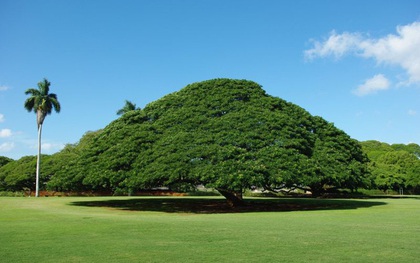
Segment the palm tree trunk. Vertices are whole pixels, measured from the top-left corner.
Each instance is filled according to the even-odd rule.
[[[38,125],[38,152],[37,159],[36,176],[36,188],[35,197],[38,197],[39,195],[39,186],[40,168],[41,150],[41,140],[42,124]]]

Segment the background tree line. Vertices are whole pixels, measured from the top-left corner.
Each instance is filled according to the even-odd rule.
[[[416,194],[420,194],[420,146],[413,143],[407,145],[401,144],[394,144],[390,145],[386,143],[375,141],[366,141],[361,143],[364,151],[368,156],[370,160],[369,165],[369,170],[374,181],[374,187],[385,192],[390,190],[398,192],[403,191],[406,193]]]

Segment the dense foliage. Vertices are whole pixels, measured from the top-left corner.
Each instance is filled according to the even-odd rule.
[[[345,188],[353,190],[370,185],[370,179],[366,176],[368,159],[364,154],[358,142],[320,117],[310,115],[307,111],[298,106],[267,94],[257,83],[243,80],[216,79],[189,85],[180,91],[168,95],[148,105],[142,110],[138,109],[129,111],[100,131],[87,133],[77,145],[69,145],[62,151],[52,156],[44,161],[44,169],[50,179],[47,184],[48,188],[60,191],[80,191],[91,190],[99,192],[103,191],[116,193],[129,192],[163,186],[176,190],[184,190],[201,184],[207,187],[215,188],[233,203],[241,201],[242,190],[253,187],[274,191],[297,188],[311,191],[314,196],[336,188]]]
[[[362,143],[363,148],[371,161],[369,164],[369,168],[377,188],[386,191],[391,190],[400,192],[401,191],[406,191],[418,194],[420,193],[420,146],[414,143],[406,145],[402,144],[395,144],[391,145],[375,141],[367,141]]]
[[[0,191],[19,191],[26,190],[35,189],[35,183],[36,161],[36,156],[26,156],[16,161],[9,161],[4,165],[0,167]]]
[[[14,160],[12,159],[7,157],[1,156],[0,157],[0,167],[12,161]]]

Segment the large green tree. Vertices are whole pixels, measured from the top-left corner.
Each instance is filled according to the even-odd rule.
[[[38,197],[39,195],[39,178],[41,155],[41,136],[43,123],[47,115],[51,114],[53,109],[58,113],[62,109],[55,93],[49,93],[51,83],[45,78],[40,82],[38,84],[38,89],[31,88],[26,90],[25,94],[30,96],[26,100],[24,104],[25,109],[30,112],[32,111],[36,113],[36,118],[38,130],[38,153],[37,157],[36,180],[36,189],[35,196]]]
[[[242,203],[242,192],[249,187],[259,187],[275,191],[286,188],[301,188],[312,191],[315,196],[334,188],[342,187],[353,189],[365,186],[369,183],[365,176],[367,159],[358,143],[333,125],[319,117],[312,116],[305,110],[298,106],[267,94],[257,83],[245,80],[215,79],[189,85],[180,91],[168,95],[146,106],[143,110],[129,111],[90,138],[88,145],[80,154],[74,168],[83,184],[89,188],[98,191],[138,190],[161,186],[173,188],[201,185],[217,189],[233,206]]]

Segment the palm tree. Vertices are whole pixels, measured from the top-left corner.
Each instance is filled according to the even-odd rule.
[[[35,196],[38,197],[39,195],[39,175],[40,169],[41,147],[41,137],[42,127],[45,117],[51,113],[53,109],[59,114],[61,107],[56,94],[49,93],[49,88],[51,84],[45,77],[42,81],[38,83],[38,89],[31,88],[26,90],[25,93],[27,95],[31,95],[26,100],[24,104],[25,109],[29,112],[34,111],[36,114],[38,130],[38,153],[37,157],[36,178],[36,191]]]
[[[123,108],[117,111],[117,115],[122,115],[130,111],[137,110],[141,109],[140,108],[135,106],[137,105],[131,102],[132,101],[125,100],[125,104]]]

